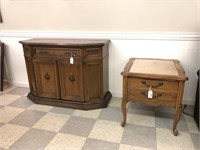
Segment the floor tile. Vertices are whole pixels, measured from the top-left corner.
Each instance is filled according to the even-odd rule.
[[[23,108],[27,108],[31,106],[33,104],[34,104],[31,100],[24,96],[21,97],[15,101],[13,103],[9,104],[9,106]]]
[[[102,109],[102,110],[98,118],[98,119],[107,120],[119,122],[121,122],[122,118],[122,116],[121,109],[116,107],[107,107],[106,109]]]
[[[30,91],[29,88],[22,87],[18,87],[9,92],[9,94],[19,95],[23,96],[29,92]]]
[[[119,150],[154,150],[152,149],[151,149],[140,147],[128,145],[124,144],[120,144]]]
[[[119,143],[116,143],[104,141],[95,139],[88,138],[85,143],[82,149],[80,150],[96,150],[100,149],[98,150],[104,150],[102,149],[107,150],[118,150],[119,148]]]
[[[109,107],[116,107],[121,108],[121,104],[122,98],[111,97],[113,98],[110,100]]]
[[[60,114],[54,113],[47,113],[44,117],[39,120],[33,127],[34,128],[42,129],[51,131],[58,132],[66,122],[69,118],[71,116],[67,115]]]
[[[134,109],[143,110],[150,111],[154,111],[155,108],[151,106],[150,106],[140,103],[128,102],[127,104],[127,108],[130,109]]]
[[[9,105],[11,103],[15,101],[19,98],[21,97],[18,95],[4,94],[0,96],[0,105],[3,106]]]
[[[9,124],[5,124],[4,126],[0,127],[0,147],[3,148],[8,148],[13,144],[24,134],[29,130],[29,128],[20,126],[13,125]]]
[[[183,105],[182,107],[184,110],[183,111],[188,114],[193,115],[194,111],[194,106],[190,105]]]
[[[87,110],[89,111],[83,110],[75,110],[73,114],[71,115],[76,116],[83,117],[97,119],[99,115],[102,110],[103,109],[96,109],[94,110]]]
[[[171,107],[157,106],[156,108],[155,106],[155,111],[157,114],[160,113],[170,113],[175,114],[175,109]]]
[[[30,110],[26,110],[24,111],[8,123],[12,124],[24,126],[29,127],[31,127],[47,113],[43,112],[42,112]]]
[[[9,122],[11,120],[21,113],[22,112],[25,110],[21,108],[9,107],[11,106],[5,106],[7,107],[2,107],[4,108],[0,109],[0,122],[5,123]]]
[[[155,128],[151,127],[144,126],[132,125],[126,125],[124,128],[124,130],[121,141],[121,144],[125,144],[140,147],[145,148],[156,149],[156,133]]]
[[[4,125],[5,124],[0,122],[0,127]]]
[[[43,150],[49,143],[54,137],[57,134],[54,132],[47,131],[43,130],[35,129],[31,129],[23,135],[16,143],[11,146],[10,150]]]
[[[193,117],[186,115],[184,115],[184,117],[186,121],[187,126],[190,133],[200,133],[197,125]]]
[[[194,146],[193,146],[191,137],[189,133],[183,132],[179,132],[179,134],[178,136],[174,136],[171,130],[167,129],[156,128],[158,129],[156,129],[157,143],[157,149],[160,150],[167,150],[171,149],[178,150],[194,150]]]
[[[190,133],[193,143],[195,150],[199,150],[200,148],[200,134]]]
[[[27,92],[28,88],[11,87],[0,93],[0,150],[10,149],[15,150],[39,150],[50,149],[55,150],[66,149],[87,150],[85,149],[130,150],[149,150],[172,149],[199,150],[199,131],[192,117],[183,114],[178,124],[179,135],[175,137],[172,132],[172,125],[175,114],[175,109],[168,107],[151,107],[138,103],[129,102],[127,105],[127,125],[123,128],[120,124],[122,120],[121,105],[121,98],[112,98],[107,108],[91,110],[86,111],[67,108],[35,104],[23,94]],[[193,113],[193,106],[187,106],[185,110],[188,113]]]
[[[94,125],[96,120],[94,119],[80,117],[72,116],[61,129],[59,132],[70,134],[82,136],[87,137],[92,129]]]
[[[49,112],[53,107],[52,106],[44,105],[36,104],[34,104],[29,107],[28,108],[28,109],[33,110],[40,111]]]
[[[155,127],[155,115],[154,111],[150,111],[135,109],[128,109],[127,112],[127,123],[133,124],[135,125],[139,125],[146,126]]]
[[[2,92],[0,93],[8,93],[13,90],[17,88],[18,87],[12,86],[5,86]]]
[[[47,146],[45,149],[46,150],[73,150],[71,149],[75,150],[79,150],[83,147],[85,140],[86,142],[86,137],[82,137],[73,135],[58,133],[53,139]]]
[[[156,126],[157,128],[172,129],[174,119],[175,115],[176,114],[161,112],[160,113],[156,112]],[[185,120],[184,116],[182,115],[181,119],[180,120],[177,125],[178,132],[179,131],[187,131],[188,133],[188,128],[186,123]]]
[[[120,125],[119,123],[110,121],[102,120],[97,120],[92,130],[89,135],[89,138],[92,138],[106,141],[113,142],[118,142],[118,143],[120,142],[123,131],[123,129]]]
[[[75,110],[75,109],[66,108],[60,107],[53,107],[50,111],[50,112],[63,114],[68,115],[72,115]]]

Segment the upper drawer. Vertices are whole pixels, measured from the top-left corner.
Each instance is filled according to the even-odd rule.
[[[102,56],[102,52],[101,48],[88,48],[87,50],[86,48],[87,57],[101,57]]]
[[[128,88],[131,88],[143,90],[148,90],[150,87],[151,85],[152,90],[157,91],[164,91],[164,92],[166,91],[177,92],[178,88],[178,82],[165,81],[153,80],[144,79],[136,78],[128,78]]]
[[[73,56],[74,57],[81,57],[81,51],[80,49],[64,48],[60,49],[52,48],[36,48],[35,50],[35,54],[39,56],[46,57],[50,56],[67,57]]]
[[[35,52],[36,55],[55,55],[55,50],[43,49],[36,49]]]
[[[64,55],[62,56],[72,57],[70,56],[75,57],[81,57],[81,50],[79,49],[68,49],[64,50],[57,50],[55,53],[55,55],[59,55],[61,56]]]

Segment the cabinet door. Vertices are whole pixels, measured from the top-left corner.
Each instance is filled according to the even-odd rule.
[[[86,96],[86,101],[99,101],[103,100],[103,78],[102,67],[102,63],[101,61],[99,62],[87,62],[86,64],[86,68],[85,72],[86,76],[86,82],[85,86]]]
[[[58,76],[57,74],[56,61],[43,59],[37,59],[33,61],[34,65],[35,75],[36,79],[36,83],[38,95],[39,97],[54,98],[60,98],[59,93]]]
[[[82,63],[78,61],[75,61],[74,64],[70,64],[69,61],[59,61],[58,63],[59,69],[61,92],[61,98],[67,100],[80,101],[84,101],[83,86],[82,66]]]

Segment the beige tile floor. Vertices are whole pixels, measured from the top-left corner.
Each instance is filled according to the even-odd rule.
[[[35,104],[29,100],[26,96],[29,91],[29,88],[15,87],[8,87],[2,92],[0,92],[0,150],[10,149],[13,150],[72,150],[99,150],[103,149],[110,150],[186,150],[199,150],[199,131],[195,122],[191,116],[183,115],[182,116],[178,125],[179,134],[176,138],[171,131],[174,115],[174,110],[170,108],[160,107],[149,107],[141,104],[129,103],[127,107],[127,124],[123,129],[120,125],[122,118],[120,106],[121,98],[112,98],[110,103],[107,108],[88,111],[57,107],[48,106]],[[189,107],[187,111],[192,112],[192,107]]]

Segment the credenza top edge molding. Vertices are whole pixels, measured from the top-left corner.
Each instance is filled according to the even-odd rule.
[[[52,31],[1,31],[0,33],[0,37],[25,38],[68,38],[75,39],[79,38],[92,39],[102,39],[121,40],[169,40],[194,41],[200,41],[200,32],[198,33],[163,33],[137,32],[132,33],[122,32],[70,32]]]
[[[74,39],[58,38],[35,38],[31,39],[19,41],[19,43],[26,45],[39,46],[39,45],[54,46],[79,46],[77,47],[82,46],[103,46],[109,43],[110,41],[111,40],[101,39]]]

